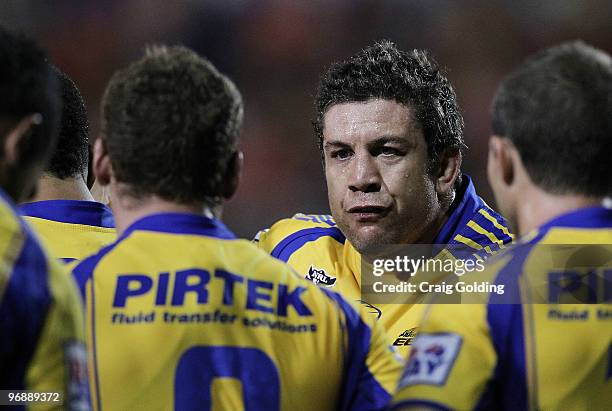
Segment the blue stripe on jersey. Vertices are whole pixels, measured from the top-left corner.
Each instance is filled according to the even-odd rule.
[[[512,241],[511,237],[498,228],[490,221],[479,212],[477,212],[472,219],[473,220],[482,227],[493,234],[495,237],[504,243],[508,243]],[[484,206],[479,208],[485,210],[489,214],[495,219],[497,220],[499,224],[505,227],[508,227],[506,220],[499,214],[487,206]]]
[[[201,235],[223,239],[236,239],[235,235],[219,220],[192,213],[160,213],[144,217],[131,224],[125,231],[121,237],[124,237],[136,230],[152,231],[170,233],[193,235]]]
[[[455,206],[447,221],[433,241],[433,244],[448,244],[456,234],[457,231],[462,229],[483,204],[482,200],[477,195],[471,178],[467,175],[463,174],[461,188],[457,191],[457,195],[462,197]]]
[[[321,289],[329,298],[333,300],[344,313],[346,319],[348,338],[348,350],[345,360],[344,380],[342,390],[342,397],[340,410],[348,410],[357,411],[362,410],[381,409],[391,400],[391,395],[380,385],[367,368],[366,361],[370,349],[371,335],[371,330],[363,321],[357,311],[337,293],[329,290]]]
[[[92,341],[93,363],[93,371],[95,382],[96,397],[97,407],[97,411],[102,411],[100,389],[100,383],[98,370],[97,351],[96,326],[95,294],[93,285],[92,283],[91,302],[91,319]],[[109,246],[109,250],[112,248]],[[107,251],[104,253],[105,255],[108,251]]]
[[[419,408],[431,409],[441,411],[451,411],[452,409],[447,407],[444,405],[433,401],[423,400],[405,400],[393,404],[388,411],[403,410],[410,407]]]
[[[78,286],[79,291],[85,306],[86,302],[86,289],[87,281],[91,278],[95,268],[102,258],[118,244],[121,241],[118,239],[117,241],[103,248],[96,254],[83,260],[76,266],[72,269],[72,274]],[[95,329],[96,331],[95,323],[96,319],[95,310],[95,297],[94,288],[92,284],[91,303],[91,324],[92,334],[93,356],[93,370],[95,381],[97,408],[98,411],[102,410],[101,405],[99,380],[97,366],[97,358]]]
[[[25,390],[25,377],[27,369],[36,349],[52,299],[48,285],[47,272],[48,268],[46,257],[32,236],[26,231],[26,237],[21,251],[14,265],[0,305],[0,370],[0,388]]]
[[[612,345],[611,343],[609,347],[608,358],[608,368],[606,376],[606,380],[612,378]]]
[[[116,245],[126,236],[123,236],[115,242],[102,248],[98,253],[86,258],[76,265],[72,270],[72,275],[77,285],[83,301],[85,304],[86,298],[86,286],[87,282],[91,277],[95,268],[102,258],[109,252],[116,247]]]
[[[487,320],[498,361],[493,375],[475,409],[483,410],[498,407],[509,410],[520,409],[528,409],[527,365],[525,355],[525,344],[522,305],[515,302],[521,301],[519,281],[522,272],[522,268],[533,246],[542,236],[538,236],[528,243],[515,246],[511,251],[513,257],[498,273],[495,284],[505,284],[505,291],[503,295],[491,294],[487,308]]]
[[[499,244],[492,241],[489,237],[484,234],[479,233],[469,226],[465,226],[464,229],[459,233],[462,235],[472,240],[483,247],[488,246],[492,252],[497,252],[501,248]],[[458,243],[454,240],[449,243]],[[484,229],[488,231],[488,227],[485,226]],[[470,220],[475,222],[476,219]]]
[[[326,228],[322,227],[302,229],[284,238],[272,251],[270,255],[282,261],[287,262],[293,253],[309,242],[314,241],[322,237],[327,236],[331,237],[342,244],[345,242],[345,237],[339,229],[335,227]]]
[[[25,216],[40,218],[53,221],[74,224],[78,224],[108,228],[114,228],[114,219],[111,210],[105,205],[101,203],[93,201],[65,200],[48,200],[22,204],[19,207],[20,213]]]

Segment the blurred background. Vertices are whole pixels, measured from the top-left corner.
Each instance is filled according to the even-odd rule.
[[[333,61],[346,58],[377,40],[385,38],[395,41],[401,49],[420,48],[429,49],[445,69],[457,92],[466,123],[465,136],[469,149],[462,169],[474,178],[477,190],[490,204],[494,202],[485,176],[489,105],[498,81],[530,53],[565,40],[582,39],[608,52],[612,52],[612,0],[465,0],[176,0],[1,0],[0,5],[0,24],[11,29],[22,29],[48,49],[56,64],[75,80],[86,99],[90,115],[92,140],[97,135],[99,102],[106,83],[114,70],[141,56],[144,46],[152,43],[183,44],[206,56],[221,70],[232,77],[243,94],[246,107],[241,145],[246,154],[243,183],[237,195],[226,207],[224,220],[237,235],[249,238],[278,219],[300,212],[328,214],[325,181],[311,126],[313,97],[319,76]]]

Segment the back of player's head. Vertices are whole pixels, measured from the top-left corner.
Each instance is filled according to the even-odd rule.
[[[87,171],[89,158],[89,146],[88,137],[89,127],[85,102],[75,83],[63,72],[56,68],[56,73],[59,79],[63,106],[61,116],[58,142],[45,171],[57,178],[63,179],[84,176]]]
[[[241,96],[232,82],[218,71],[209,61],[184,47],[154,47],[148,49],[144,57],[114,75],[107,87],[103,102],[103,117],[104,137],[116,180],[127,185],[132,195],[136,197],[153,194],[168,200],[184,203],[207,201],[222,196],[224,180],[230,166],[230,161],[236,150],[236,141],[242,121],[242,103]]]
[[[402,51],[389,41],[380,41],[345,60],[334,64],[321,77],[315,101],[315,112],[314,128],[318,139],[319,147],[322,151],[324,115],[332,105],[353,102],[362,102],[374,98],[393,100],[415,110],[416,117],[423,132],[428,148],[429,157],[434,166],[444,152],[459,152],[464,147],[463,136],[463,119],[460,113],[455,93],[449,81],[441,72],[437,62],[425,51],[420,50]]]
[[[612,158],[612,61],[607,54],[581,42],[571,42],[544,50],[529,59],[505,79],[500,86],[493,102],[492,127],[496,135],[509,138],[515,146],[532,181],[546,191],[561,194],[580,194],[590,196],[600,196],[612,193],[612,176],[609,163]]]
[[[0,159],[2,171],[0,184],[13,198],[18,199],[28,191],[51,151],[56,139],[60,102],[58,97],[57,80],[44,52],[31,40],[22,35],[13,34],[0,27],[0,141],[3,147]],[[21,137],[17,139],[12,153],[7,153],[5,143],[14,130],[20,129],[23,124],[24,131],[18,133]]]

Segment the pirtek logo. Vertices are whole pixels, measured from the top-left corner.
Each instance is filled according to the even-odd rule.
[[[393,344],[395,346],[407,346],[411,345],[417,333],[417,327],[416,327],[409,329],[400,334]]]
[[[320,270],[310,266],[309,270],[305,278],[306,279],[312,281],[315,285],[320,283],[328,287],[332,287],[336,281],[336,277],[332,277],[327,275],[324,270],[320,269]]]

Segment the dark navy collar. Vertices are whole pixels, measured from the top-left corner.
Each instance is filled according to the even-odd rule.
[[[201,235],[213,237],[221,239],[236,239],[235,235],[219,220],[192,213],[160,213],[146,216],[132,223],[125,231],[121,237],[124,238],[134,231],[151,231],[180,234]]]
[[[451,206],[450,216],[433,241],[433,244],[448,244],[454,238],[458,231],[462,229],[472,218],[484,204],[482,199],[477,194],[471,178],[467,175],[462,173],[462,180],[460,188],[456,191],[456,197]]]
[[[554,227],[583,228],[612,228],[612,209],[601,206],[596,206],[594,207],[590,207],[578,209],[561,215],[551,220],[539,228],[539,232],[543,233]]]
[[[69,200],[46,200],[42,201],[21,204],[19,208],[21,215],[54,221],[73,224],[80,224],[108,228],[114,228],[114,221],[111,210],[105,205],[101,203],[93,201]]]

